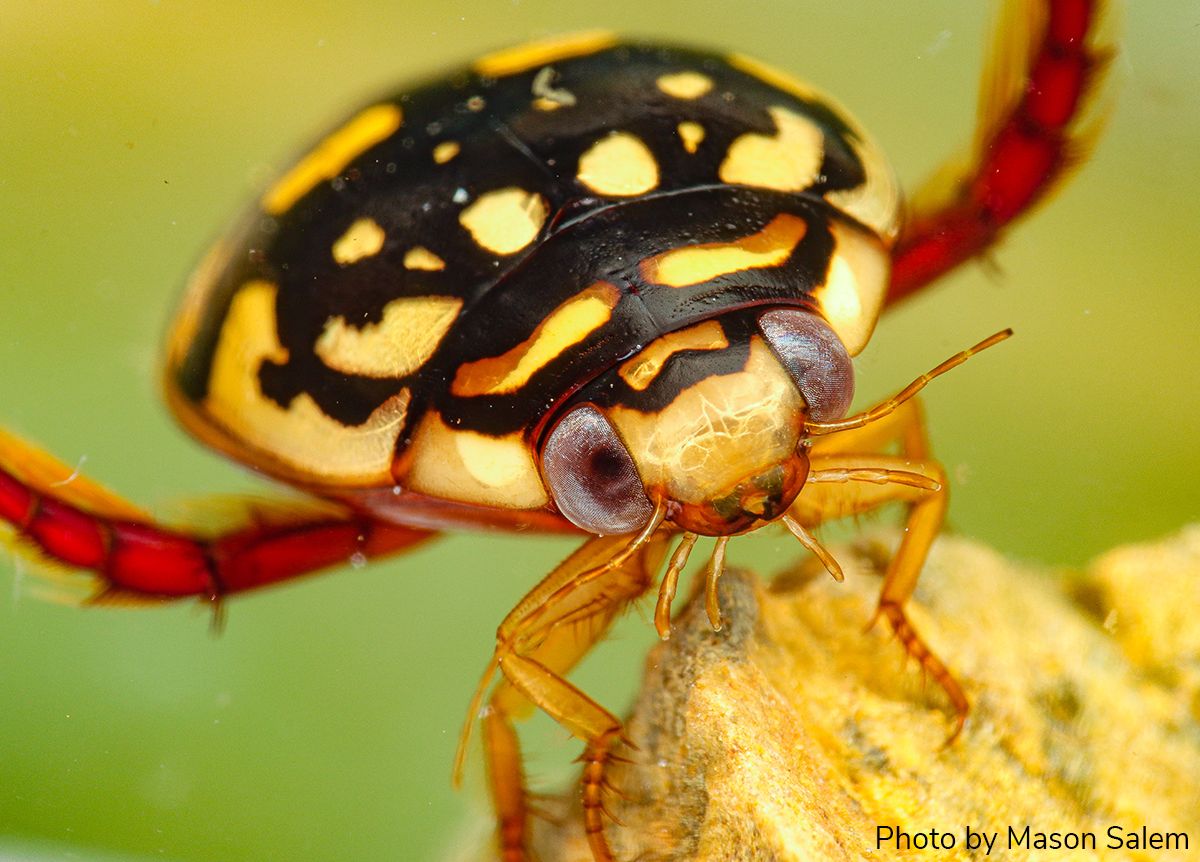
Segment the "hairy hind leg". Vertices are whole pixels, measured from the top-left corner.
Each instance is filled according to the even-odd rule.
[[[597,862],[608,862],[613,858],[603,833],[605,769],[614,756],[613,749],[622,738],[620,720],[562,677],[603,637],[617,613],[648,590],[666,549],[665,535],[650,536],[629,554],[629,537],[594,538],[567,559],[520,601],[498,628],[496,649],[471,707],[460,744],[456,773],[461,765],[469,732],[493,674],[498,670],[503,676],[482,712],[484,744],[491,795],[496,809],[501,857],[505,862],[527,862],[529,804],[514,721],[535,705],[585,743],[582,791],[585,831]]]
[[[27,550],[45,562],[90,573],[96,581],[92,601],[174,599],[195,594],[217,605],[223,596],[280,582],[338,564],[396,553],[431,536],[431,532],[384,523],[332,503],[281,504],[248,502],[237,523],[216,531],[167,526],[43,452],[0,430],[0,523],[7,522],[16,533],[18,547]]]
[[[1112,50],[1096,44],[1104,0],[1007,0],[980,88],[980,106],[973,152],[964,164],[952,160],[919,191],[894,250],[887,304],[894,303],[964,262],[985,252],[1000,239],[1003,230],[1059,185],[1072,166],[1080,161],[1094,132],[1086,128],[1080,118]]]

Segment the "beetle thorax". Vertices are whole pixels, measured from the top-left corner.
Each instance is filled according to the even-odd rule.
[[[708,535],[729,535],[744,532],[783,516],[801,489],[809,470],[803,439],[806,419],[844,414],[854,387],[849,359],[837,338],[818,316],[798,309],[774,309],[764,313],[749,311],[662,337],[587,389],[550,433],[542,449],[543,474],[561,512],[576,523],[595,532],[621,532],[638,528],[658,504],[665,509],[668,519],[685,530]]]

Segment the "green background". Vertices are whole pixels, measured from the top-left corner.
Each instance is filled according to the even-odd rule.
[[[0,11],[0,421],[141,504],[267,487],[192,443],[175,427],[157,398],[156,353],[187,270],[232,215],[306,142],[369,95],[487,49],[554,32],[597,26],[748,52],[802,75],[837,95],[881,141],[908,187],[969,137],[987,16],[982,5],[960,2],[632,2],[341,2],[295,11],[296,3],[7,2]],[[563,540],[460,535],[398,560],[232,601],[226,633],[211,637],[206,614],[189,604],[136,612],[66,608],[37,601],[29,568],[0,555],[0,857],[194,860],[437,859],[465,834],[487,832],[477,761],[464,794],[452,794],[447,777],[459,722],[500,616],[571,546]],[[1132,3],[1118,36],[1122,51],[1105,94],[1110,127],[1074,182],[1012,235],[987,268],[973,265],[886,317],[859,363],[861,402],[884,393],[980,337],[1011,324],[1019,337],[934,384],[926,398],[935,448],[955,479],[952,527],[1029,560],[1076,566],[1108,546],[1167,534],[1197,515],[1200,481],[1197,337],[1200,326],[1200,3]],[[636,612],[576,678],[616,708],[628,699],[651,630]],[[578,746],[544,725],[534,734],[532,774],[561,778]],[[793,542],[771,535],[732,544],[731,559],[773,570],[797,554]]]

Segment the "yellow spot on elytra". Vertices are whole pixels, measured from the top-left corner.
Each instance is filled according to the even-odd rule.
[[[804,402],[790,376],[760,337],[751,337],[745,368],[738,373],[707,377],[681,391],[669,405],[654,412],[618,405],[608,409],[607,415],[633,457],[640,477],[648,488],[661,492],[665,498],[688,504],[707,503],[728,493],[736,484],[793,456],[801,431]]]
[[[594,30],[584,32],[562,35],[525,44],[486,55],[475,62],[473,68],[479,74],[488,77],[502,77],[561,60],[588,55],[611,47],[617,43],[617,36],[610,31]]]
[[[612,196],[631,196],[648,192],[657,186],[659,178],[657,162],[648,147],[637,137],[625,132],[615,132],[596,142],[580,156],[577,175],[579,181],[597,193]]]
[[[838,102],[810,85],[787,73],[744,55],[736,54],[728,58],[730,65],[806,102],[819,104],[839,115],[854,133],[849,136],[865,171],[866,181],[858,187],[825,193],[826,199],[858,220],[879,232],[889,243],[895,239],[899,227],[900,199],[899,189],[889,164],[876,144],[854,123],[849,114]]]
[[[670,357],[681,351],[689,350],[710,351],[728,347],[728,341],[721,326],[715,321],[710,320],[697,325],[660,336],[639,353],[621,365],[618,372],[624,381],[632,388],[639,391],[645,390],[661,371]]]
[[[824,197],[837,207],[880,234],[889,245],[895,240],[899,231],[901,204],[901,197],[898,184],[890,165],[877,145],[870,139],[860,134],[853,142],[853,149],[863,167],[865,179],[858,187],[827,192]]]
[[[545,506],[548,500],[533,454],[520,431],[497,437],[448,426],[436,411],[430,411],[419,424],[406,454],[409,466],[402,480],[407,487],[421,494],[461,502],[510,509],[530,509]]]
[[[548,214],[546,202],[540,195],[515,187],[508,187],[483,194],[460,213],[459,221],[471,234],[477,244],[487,250],[500,255],[512,254],[528,246],[537,236]]]
[[[277,287],[266,281],[250,281],[235,294],[221,330],[210,373],[209,388],[201,417],[188,417],[188,422],[216,423],[220,446],[245,453],[256,463],[264,463],[269,471],[277,461],[276,472],[310,481],[337,485],[391,483],[390,467],[396,442],[404,426],[411,393],[404,389],[376,409],[362,425],[348,426],[326,415],[306,392],[298,395],[284,408],[261,393],[258,374],[263,361],[285,362],[289,353],[278,342],[275,313]]]
[[[283,176],[272,185],[262,199],[261,206],[268,214],[279,215],[287,211],[302,197],[320,183],[336,176],[355,158],[396,131],[402,124],[402,112],[398,105],[383,103],[367,108],[322,141]]]
[[[532,105],[537,111],[548,112],[554,111],[564,106],[563,103],[544,97],[537,97],[532,101]]]
[[[436,164],[445,164],[457,156],[460,151],[460,145],[454,141],[442,141],[435,146],[432,152],[432,156]]]
[[[440,271],[445,268],[445,262],[439,257],[428,249],[422,246],[415,246],[406,252],[403,262],[405,268],[411,270]]]
[[[685,121],[678,124],[677,131],[685,149],[690,154],[695,153],[705,137],[705,130],[701,124],[693,121]]]
[[[824,156],[824,136],[822,130],[811,120],[787,108],[775,106],[767,109],[778,129],[774,136],[748,132],[732,142],[718,173],[723,182],[793,192],[807,189],[818,177]]]
[[[835,220],[830,223],[835,243],[825,283],[813,291],[813,298],[822,314],[843,343],[851,356],[857,355],[864,348],[872,333],[880,312],[890,273],[890,255],[879,238],[847,223]]]
[[[674,98],[685,100],[691,100],[701,97],[710,91],[714,85],[711,78],[698,72],[689,70],[660,76],[656,81],[657,88],[664,93]]]
[[[651,283],[675,287],[683,287],[704,282],[721,275],[746,269],[776,266],[786,262],[807,231],[807,224],[802,218],[789,214],[779,214],[759,232],[729,243],[707,243],[675,249],[644,260],[640,266],[643,277]]]
[[[376,255],[382,248],[386,238],[383,229],[372,218],[364,217],[353,222],[347,230],[333,245],[331,250],[334,260],[341,265],[348,265],[362,259]]]
[[[391,301],[384,307],[381,320],[359,328],[351,325],[341,316],[330,317],[315,344],[314,351],[328,367],[341,372],[381,378],[400,377],[416,371],[431,357],[454,322],[462,305],[462,300],[454,297],[425,296],[421,297],[402,297]]]
[[[501,355],[460,365],[451,387],[451,394],[462,397],[511,393],[517,391],[539,370],[582,341],[609,321],[621,295],[617,287],[605,282],[597,282],[561,304],[546,316],[527,339]]]

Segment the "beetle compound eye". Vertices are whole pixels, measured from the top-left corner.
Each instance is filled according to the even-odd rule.
[[[547,439],[542,452],[542,473],[557,505],[564,516],[581,528],[600,535],[631,533],[643,526],[654,512],[629,451],[604,416],[593,407],[585,406],[571,410],[555,427]]]
[[[852,362],[842,342],[823,319],[812,313],[794,309],[776,309],[762,314],[759,319],[760,329],[795,382],[809,409],[809,417],[816,421],[828,421],[840,418],[848,411],[854,393],[854,378]]]

